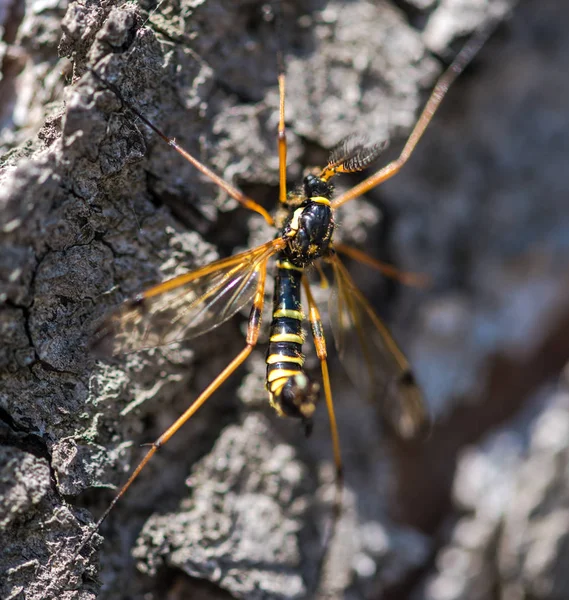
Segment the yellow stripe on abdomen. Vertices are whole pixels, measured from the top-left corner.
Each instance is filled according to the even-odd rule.
[[[304,336],[299,334],[287,333],[279,333],[274,335],[269,338],[270,342],[288,342],[300,344],[302,345],[304,341]]]
[[[266,363],[269,365],[280,363],[293,363],[298,364],[302,366],[304,363],[304,356],[292,356],[281,354],[275,353],[270,355],[266,359]]]

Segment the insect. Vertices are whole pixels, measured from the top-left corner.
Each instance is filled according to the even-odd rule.
[[[452,81],[463,69],[484,41],[482,37],[477,37],[465,47],[439,81],[399,157],[351,189],[334,198],[332,182],[337,175],[362,171],[379,157],[383,145],[363,143],[360,138],[349,138],[334,151],[325,167],[306,176],[301,188],[288,192],[286,176],[285,93],[285,73],[282,67],[278,75],[280,105],[278,130],[279,180],[278,210],[274,217],[252,199],[221,178],[176,143],[133,107],[128,106],[134,114],[199,171],[247,209],[257,212],[275,229],[275,237],[262,245],[164,282],[141,293],[126,303],[104,323],[97,335],[96,345],[116,354],[132,352],[196,337],[225,322],[243,308],[251,306],[245,346],[178,419],[156,440],[78,550],[84,546],[155,453],[182,427],[249,356],[258,341],[264,304],[266,280],[271,261],[275,260],[275,289],[267,361],[267,385],[270,403],[279,415],[299,419],[309,434],[317,399],[322,394],[329,415],[339,498],[342,485],[342,460],[327,359],[328,354],[321,318],[307,276],[310,269],[331,268],[336,296],[331,320],[339,355],[347,359],[346,366],[370,394],[390,408],[392,421],[403,436],[409,436],[420,429],[426,417],[421,395],[407,362],[384,325],[353,282],[341,259],[345,255],[386,274],[396,274],[390,268],[355,249],[335,242],[336,209],[395,175],[409,158]],[[321,369],[321,380],[312,379],[304,370],[302,323],[305,319],[301,292],[307,301],[305,307]],[[103,86],[114,88],[96,71],[91,71]]]

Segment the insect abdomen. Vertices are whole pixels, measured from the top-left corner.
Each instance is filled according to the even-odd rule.
[[[303,419],[308,426],[313,413],[318,395],[319,385],[309,380],[303,371],[304,357],[302,353],[302,346],[304,339],[302,328],[303,315],[301,301],[301,284],[303,273],[302,269],[281,258],[277,263],[277,270],[275,282],[273,317],[270,330],[270,341],[267,354],[267,376],[266,381],[271,404],[281,416],[289,416]]]

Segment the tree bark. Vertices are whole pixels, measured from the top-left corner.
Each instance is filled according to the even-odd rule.
[[[405,446],[378,429],[374,408],[359,398],[339,367],[332,372],[347,479],[344,513],[320,571],[322,535],[330,521],[333,492],[329,430],[322,406],[312,438],[265,410],[263,343],[248,363],[151,462],[76,561],[73,553],[115,491],[144,453],[138,445],[154,440],[242,348],[242,316],[192,342],[115,359],[95,357],[88,349],[95,329],[120,302],[159,281],[270,239],[274,233],[260,218],[241,209],[141,123],[128,107],[132,106],[215,171],[272,209],[278,195],[276,53],[283,46],[287,73],[288,178],[294,185],[308,166],[323,164],[334,144],[355,131],[392,142],[384,160],[396,155],[445,60],[451,60],[463,39],[480,24],[506,14],[512,2],[421,3],[286,1],[277,26],[259,1],[163,3],[150,17],[132,4],[71,2],[67,9],[42,3],[14,4],[2,13],[4,32],[1,104],[3,154],[0,177],[0,420],[2,440],[0,598],[327,598],[448,597],[454,571],[444,560],[432,564],[435,551],[468,557],[457,598],[484,597],[485,589],[521,589],[538,599],[550,588],[564,599],[562,551],[532,573],[519,531],[551,548],[562,542],[563,472],[552,467],[566,455],[565,445],[543,447],[544,423],[566,423],[567,411],[558,396],[539,408],[534,397],[556,396],[542,387],[560,372],[567,358],[567,259],[566,162],[569,137],[566,24],[569,10],[555,1],[522,2],[452,90],[409,165],[395,179],[338,212],[338,236],[407,270],[428,272],[434,283],[427,291],[400,288],[355,266],[354,275],[411,359],[436,423],[428,440]],[[532,522],[532,512],[515,506],[516,486],[547,514],[549,527]],[[505,427],[498,436],[459,460],[464,445],[475,443],[497,426]],[[457,520],[467,510],[450,540],[440,533],[448,517]],[[94,78],[89,67],[116,86],[124,101]],[[490,490],[502,492],[489,513]],[[317,362],[307,345],[308,363],[317,374]],[[469,525],[475,543],[459,535]],[[468,456],[485,466],[483,478]],[[530,476],[550,472],[548,483]]]

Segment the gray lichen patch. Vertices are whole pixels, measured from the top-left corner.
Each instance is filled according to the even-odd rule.
[[[307,594],[307,582],[303,579],[315,569],[316,556],[303,556],[299,537],[311,501],[309,493],[314,484],[301,462],[296,459],[292,448],[281,442],[267,420],[256,415],[249,415],[241,425],[226,428],[207,457],[195,465],[188,480],[188,495],[174,512],[154,516],[145,524],[134,551],[143,572],[154,573],[163,564],[180,568],[190,575],[209,579],[239,598],[304,598]]]
[[[94,577],[94,569],[80,557],[74,564],[69,562],[75,547],[83,532],[85,514],[70,508],[52,490],[49,466],[45,460],[15,448],[3,447],[0,456],[0,491],[2,503],[0,543],[3,549],[0,567],[0,593],[3,598],[11,598],[22,592],[27,599],[51,598],[59,595],[65,586],[78,588],[82,570],[84,575]],[[91,582],[81,586],[84,591],[74,597],[86,600],[95,600],[97,587]],[[91,553],[96,540],[89,549]],[[53,561],[55,554],[59,560]]]

